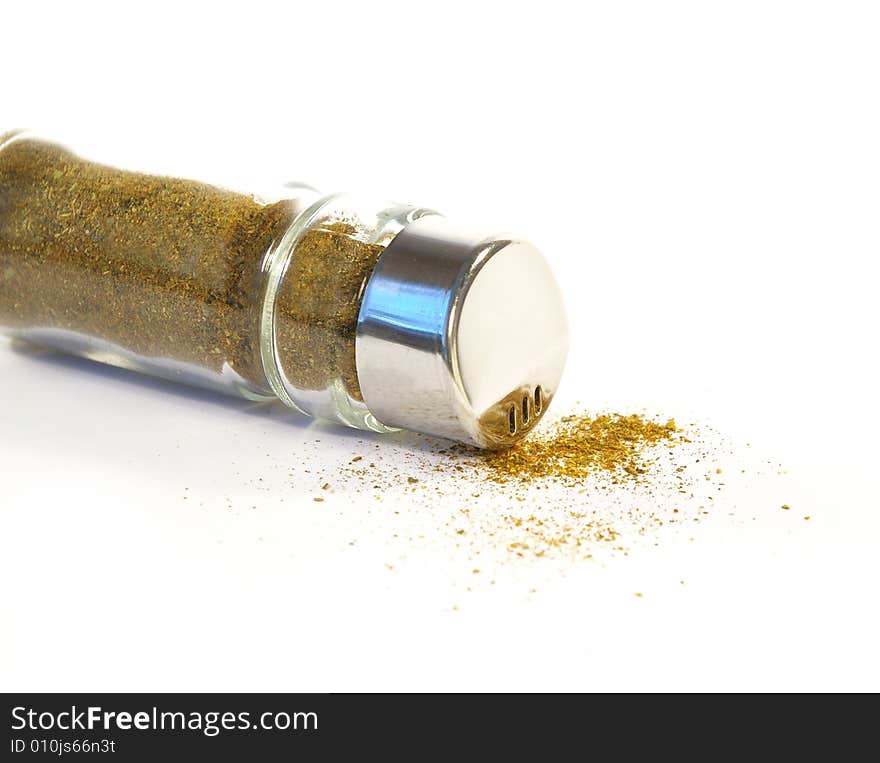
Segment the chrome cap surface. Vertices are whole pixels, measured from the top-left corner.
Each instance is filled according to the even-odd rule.
[[[412,221],[387,246],[366,286],[359,314],[356,342],[357,371],[365,404],[382,424],[444,437],[483,448],[507,448],[530,431],[544,414],[558,387],[568,349],[567,323],[560,290],[542,254],[528,242],[504,236],[487,236],[458,229],[436,214]]]

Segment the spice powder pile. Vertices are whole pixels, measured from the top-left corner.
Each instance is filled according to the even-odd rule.
[[[606,554],[627,554],[635,542],[655,542],[661,527],[688,527],[706,517],[723,482],[709,447],[697,431],[684,430],[672,420],[657,420],[641,414],[577,413],[548,423],[507,451],[486,452],[410,434],[384,439],[382,444],[361,439],[358,451],[341,464],[316,475],[325,507],[334,505],[333,493],[370,493],[374,501],[372,512],[390,519],[393,539],[408,543],[448,544],[474,568],[513,559],[587,559]],[[439,523],[436,531],[424,532],[426,516]]]
[[[547,435],[527,438],[511,449],[491,452],[482,456],[477,468],[484,467],[487,478],[500,483],[551,480],[571,483],[587,478],[601,470],[609,473],[615,482],[638,479],[648,473],[648,464],[645,460],[645,449],[660,444],[672,447],[685,438],[673,420],[657,423],[639,414],[622,415],[605,413],[594,417],[573,415],[562,418]]]

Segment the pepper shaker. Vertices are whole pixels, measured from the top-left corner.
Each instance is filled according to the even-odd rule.
[[[259,400],[278,400],[308,415],[378,432],[409,429],[491,449],[508,447],[529,432],[544,414],[558,387],[568,347],[567,323],[559,288],[541,252],[522,238],[461,229],[433,210],[347,194],[323,195],[305,188],[264,198],[189,180],[145,174],[84,159],[62,146],[24,131],[0,135],[0,330],[11,336],[120,367]]]

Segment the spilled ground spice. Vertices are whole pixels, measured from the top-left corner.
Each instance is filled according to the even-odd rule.
[[[473,591],[504,590],[525,597],[565,576],[595,575],[629,557],[655,553],[659,547],[671,546],[684,567],[672,566],[670,573],[678,587],[702,531],[744,527],[759,519],[760,506],[739,503],[743,496],[752,495],[758,480],[778,478],[780,465],[743,449],[705,423],[685,423],[646,413],[590,412],[576,407],[567,416],[546,418],[531,435],[504,453],[486,453],[414,433],[346,438],[344,450],[326,448],[330,430],[320,438],[298,443],[294,459],[308,469],[270,455],[287,477],[281,484],[320,501],[310,504],[320,515],[321,525],[340,537],[340,549],[376,562],[396,576],[428,566],[448,569],[455,598]],[[816,524],[789,510],[801,527]],[[774,498],[765,508],[776,511],[781,503]],[[648,594],[640,583],[627,591]]]
[[[527,483],[542,480],[577,482],[589,477],[599,471],[608,473],[614,482],[640,479],[648,473],[650,462],[646,460],[645,449],[662,444],[671,449],[685,438],[672,419],[660,424],[639,414],[604,414],[595,416],[573,415],[564,417],[547,432],[525,439],[512,449],[479,454],[473,468],[484,470],[486,478],[498,483],[520,482]]]
[[[640,414],[601,413],[596,415],[582,413],[565,416],[506,451],[489,452],[457,450],[470,478],[495,485],[509,500],[510,508],[488,514],[480,510],[463,514],[469,521],[471,532],[501,539],[508,552],[518,557],[560,555],[592,558],[596,546],[605,546],[619,552],[627,552],[627,540],[633,533],[643,536],[667,522],[675,523],[675,517],[666,517],[668,508],[654,500],[643,500],[658,487],[666,487],[679,503],[683,469],[680,463],[658,469],[661,455],[674,456],[675,448],[691,442],[672,420],[658,421]],[[487,527],[487,521],[499,523],[497,528]],[[599,502],[596,492],[604,494]]]
[[[453,546],[471,562],[488,558],[590,558],[608,552],[626,554],[635,539],[651,538],[660,527],[698,523],[714,499],[710,494],[723,486],[713,463],[711,470],[699,432],[681,429],[672,419],[659,419],[640,414],[578,412],[549,422],[507,451],[488,452],[403,433],[398,446],[389,448],[394,438],[372,445],[376,454],[367,464],[361,452],[341,463],[333,475],[344,491],[370,492],[379,504],[397,493],[406,493],[405,509],[395,508],[395,516],[411,512],[444,518],[436,536],[449,538]]]

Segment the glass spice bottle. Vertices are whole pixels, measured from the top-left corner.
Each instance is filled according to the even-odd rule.
[[[381,433],[404,427],[486,448],[505,448],[527,433],[543,414],[557,389],[567,350],[567,325],[558,287],[542,255],[524,240],[458,229],[432,210],[343,194],[325,195],[301,189],[271,201],[189,180],[144,174],[86,160],[57,144],[22,131],[0,135],[0,327],[7,335],[121,367],[258,400],[278,399],[305,414]]]

